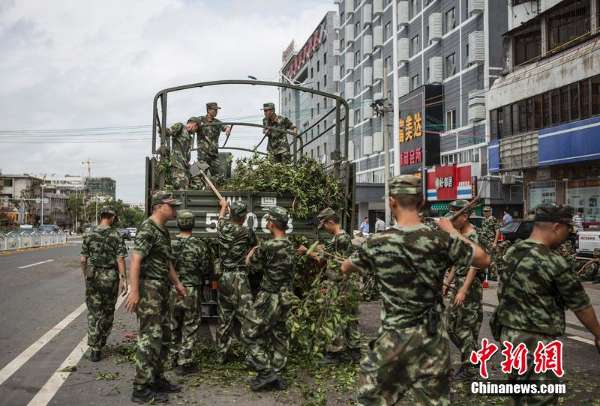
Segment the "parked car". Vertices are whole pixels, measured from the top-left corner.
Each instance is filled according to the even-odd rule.
[[[129,240],[131,239],[131,235],[129,229],[125,229],[120,229],[118,230],[121,236],[124,240]]]
[[[129,230],[128,231],[130,235],[130,238],[135,238],[136,236],[137,229],[134,227],[130,227],[125,230]]]
[[[514,219],[513,222],[501,227],[500,230],[501,235],[499,240],[504,240],[514,242],[517,240],[524,240],[530,237],[534,224],[534,222],[530,220],[518,219]],[[568,238],[571,242],[574,248],[578,246],[577,238],[577,234],[571,234]]]
[[[56,225],[50,225],[44,224],[46,225],[41,225],[38,227],[38,231],[41,232],[45,232],[49,233],[50,232],[59,232],[60,230],[60,228]]]

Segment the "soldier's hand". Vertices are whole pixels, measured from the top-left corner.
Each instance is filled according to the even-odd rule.
[[[297,249],[297,253],[300,255],[304,255],[308,250],[304,245],[300,245]]]
[[[128,291],[128,286],[127,281],[125,278],[121,278],[119,282],[119,291],[121,295],[122,296],[126,296],[126,295]]]
[[[130,291],[127,298],[126,305],[126,310],[129,312],[135,312],[140,299],[139,294],[139,292],[135,291]]]
[[[227,199],[223,198],[219,200],[219,206],[222,208],[229,206],[228,205]]]
[[[229,136],[231,132],[231,126],[226,126],[225,131],[226,136]]]
[[[187,295],[187,291],[185,287],[180,283],[176,285],[175,286],[176,291],[179,297],[186,297]]]
[[[444,297],[447,296],[449,290],[449,286],[448,284],[444,284],[442,288],[442,294]]]
[[[452,223],[449,218],[442,217],[437,220],[437,223],[440,228],[448,233],[456,232],[457,231]]]
[[[460,289],[455,296],[454,303],[454,305],[458,305],[462,306],[463,305],[466,298],[466,293],[461,289]]]

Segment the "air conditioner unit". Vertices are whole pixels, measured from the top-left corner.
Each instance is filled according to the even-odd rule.
[[[373,44],[374,48],[378,48],[383,46],[383,29],[382,25],[378,24],[373,27]]]
[[[399,40],[398,38],[397,52],[398,62],[400,63],[407,62],[409,59],[409,39],[407,38],[400,38]]]
[[[378,58],[373,60],[373,78],[375,81],[379,80],[383,80],[384,74],[384,69],[383,60],[382,58]]]
[[[340,40],[334,40],[332,44],[333,51],[333,55],[336,56],[340,55],[340,44],[341,46]]]
[[[364,87],[368,87],[372,86],[373,82],[373,68],[368,66],[363,68],[363,85]]]
[[[354,13],[354,0],[346,0],[345,3],[345,14],[348,16],[353,13]]]
[[[361,138],[363,138],[363,156],[365,156],[373,154],[373,137],[369,135],[365,135]]]
[[[354,53],[350,51],[345,53],[345,67],[346,71],[350,71],[354,69]]]
[[[402,76],[398,78],[398,90],[399,96],[402,96],[408,94],[410,90],[410,86],[409,77],[407,76]]]
[[[335,65],[333,68],[333,81],[335,82],[339,82],[341,78],[341,75],[340,70],[341,72],[341,68],[339,65]]]
[[[374,111],[372,106],[370,106],[374,103],[372,99],[363,99],[362,102],[362,119],[364,120],[369,119],[374,115]]]
[[[371,34],[366,34],[364,35],[363,36],[363,47],[362,52],[364,56],[371,55],[373,52],[373,38]]]
[[[485,0],[468,0],[468,6],[469,14],[472,15],[476,13],[483,13],[485,8]]]
[[[345,83],[345,98],[348,100],[350,100],[354,98],[354,82],[350,81],[349,81]]]
[[[373,0],[373,14],[376,15],[382,14],[384,10],[384,0]]]
[[[399,2],[398,0],[397,11],[397,19],[398,25],[407,25],[409,21],[409,2],[406,0],[400,0]]]
[[[429,59],[429,84],[436,83],[441,83],[443,80],[443,61],[441,56],[434,56]]]
[[[485,120],[487,112],[486,109],[486,101],[485,90],[477,89],[469,92],[468,115],[469,122],[480,121]]]
[[[442,14],[439,12],[435,12],[430,14],[428,18],[429,26],[429,41],[441,39],[442,35]]]
[[[468,40],[469,47],[468,64],[476,64],[483,63],[485,59],[484,39],[484,35],[483,31],[474,31],[468,34]]]
[[[368,3],[363,5],[362,10],[362,20],[363,24],[371,24],[372,22],[373,17],[372,12],[372,6]]]
[[[504,185],[511,185],[516,183],[516,180],[514,175],[508,174],[502,174],[501,177],[501,183]]]
[[[376,153],[383,151],[383,133],[380,131],[376,131],[373,135],[373,152]]]
[[[347,44],[353,43],[355,38],[355,34],[354,25],[349,23],[350,24],[346,24],[345,29],[345,40]]]

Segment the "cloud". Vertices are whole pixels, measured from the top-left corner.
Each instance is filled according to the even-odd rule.
[[[3,118],[0,130],[27,129],[62,129],[143,125],[151,125],[153,96],[158,90],[177,85],[220,79],[245,79],[249,74],[264,80],[276,80],[281,63],[281,52],[292,39],[302,44],[333,4],[326,0],[226,0],[217,2],[162,0],[136,1],[82,1],[56,0],[50,3],[31,0],[0,1],[0,78],[0,110]],[[93,161],[92,176],[109,176],[117,179],[117,196],[129,201],[143,201],[144,159],[150,152],[150,130],[146,133],[92,136],[85,132],[78,134],[19,136],[14,144],[0,133],[0,168],[5,172],[84,174],[81,162],[89,158]],[[260,122],[260,107],[264,101],[277,101],[277,92],[270,88],[229,86],[190,91],[175,95],[169,101],[169,124],[203,113],[206,101],[218,101],[223,107],[222,118],[251,117],[253,122]],[[229,144],[251,145],[260,139],[260,130],[235,128]],[[81,141],[101,138],[104,142],[86,143]]]

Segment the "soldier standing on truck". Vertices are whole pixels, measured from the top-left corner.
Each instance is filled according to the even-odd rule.
[[[528,239],[514,243],[507,251],[499,265],[502,284],[499,293],[499,303],[490,321],[490,325],[494,338],[501,342],[509,342],[516,346],[523,342],[530,354],[537,354],[539,346],[562,345],[557,339],[565,334],[565,308],[572,310],[583,325],[594,335],[596,348],[600,351],[600,326],[590,300],[583,287],[569,267],[566,260],[552,250],[557,247],[567,238],[572,229],[572,221],[573,209],[568,206],[561,206],[546,203],[536,207],[533,232]],[[534,363],[530,362],[525,373],[513,372],[508,380],[515,383],[528,382],[556,383],[558,378],[553,369],[537,374],[534,369]],[[558,398],[555,394],[515,398],[515,404],[558,404]],[[544,349],[548,354],[552,351],[560,351],[555,349]]]
[[[187,296],[181,298],[173,288],[170,293],[169,304],[170,321],[171,325],[169,350],[172,363],[176,366],[175,370],[176,374],[182,376],[198,372],[198,366],[193,363],[193,353],[197,340],[197,334],[200,326],[199,295],[204,274],[208,268],[208,249],[205,242],[192,235],[192,231],[195,224],[194,214],[188,210],[180,210],[177,214],[177,222],[180,232],[172,242],[172,247],[175,269],[187,292]]]
[[[358,405],[396,404],[411,388],[418,404],[449,404],[449,383],[448,372],[450,360],[449,344],[442,320],[443,302],[441,294],[444,274],[452,265],[464,267],[473,266],[484,268],[489,264],[489,258],[485,251],[459,233],[448,219],[443,218],[438,221],[439,230],[422,223],[418,213],[424,202],[420,178],[410,175],[401,175],[390,178],[389,185],[390,198],[388,203],[396,221],[396,225],[382,233],[374,235],[347,260],[342,265],[342,272],[373,270],[376,274],[383,304],[382,323],[378,338],[370,343],[368,351],[361,360],[358,386]]]
[[[220,108],[216,102],[210,102],[206,104],[207,114],[200,117],[200,127],[197,133],[197,159],[202,168],[214,182],[219,182],[220,171],[218,155],[219,137],[223,131],[228,137],[231,131],[231,127],[220,124],[220,121],[216,117]],[[197,177],[192,180],[193,187],[198,188],[203,187],[204,183],[200,177]]]
[[[190,188],[190,169],[191,151],[193,144],[193,134],[198,131],[201,122],[199,118],[195,117],[191,117],[187,122],[185,126],[181,123],[176,123],[167,130],[167,136],[171,138],[171,146],[170,161],[172,185],[174,190],[184,190]]]
[[[243,225],[247,214],[247,205],[243,202],[233,202],[229,208],[229,220],[225,219],[228,203],[224,198],[219,201],[220,210],[217,228],[217,232],[221,265],[221,275],[219,281],[218,307],[220,323],[217,333],[217,343],[219,351],[219,360],[222,364],[227,362],[230,355],[230,348],[234,338],[247,346],[247,341],[241,330],[242,323],[253,299],[248,277],[248,268],[245,263],[246,254],[257,244],[256,237],[253,230]]]
[[[268,140],[267,151],[270,159],[276,162],[283,163],[289,163],[291,160],[290,148],[288,140],[288,134],[283,131],[278,131],[277,129],[293,131],[297,134],[297,128],[287,117],[275,114],[275,107],[274,103],[264,103],[262,109],[264,113],[263,126],[274,127],[275,129],[264,129],[263,131]]]
[[[163,368],[168,356],[167,341],[170,330],[168,315],[168,306],[170,286],[173,285],[180,296],[186,296],[186,289],[179,279],[174,267],[170,236],[165,226],[166,221],[176,218],[176,209],[181,203],[173,198],[172,194],[164,191],[158,191],[151,197],[152,213],[140,226],[136,234],[130,268],[130,289],[126,306],[127,310],[131,312],[136,311],[139,323],[136,357],[136,373],[131,400],[136,403],[168,403],[167,393],[181,392],[181,387],[171,383],[164,377]]]
[[[360,359],[360,352],[359,309],[359,298],[358,275],[354,274],[345,275],[340,272],[340,261],[325,258],[317,252],[309,254],[312,258],[320,263],[324,263],[326,267],[327,286],[331,289],[337,289],[343,298],[342,311],[353,318],[338,329],[337,335],[327,348],[327,352],[321,363],[325,365],[347,360],[357,363]],[[326,242],[324,248],[325,252],[345,258],[349,256],[354,250],[351,237],[340,227],[338,215],[331,207],[322,210],[317,217],[319,223],[318,228],[323,229],[332,236],[330,240]],[[301,254],[306,253],[307,249],[302,244],[297,251]]]
[[[246,315],[243,327],[243,333],[249,339],[248,359],[251,365],[257,373],[256,378],[251,381],[251,390],[256,391],[270,386],[276,389],[285,389],[287,385],[282,376],[282,372],[286,365],[289,348],[289,333],[286,326],[286,322],[292,301],[292,286],[294,275],[294,258],[295,252],[293,243],[287,238],[286,233],[289,219],[288,212],[283,208],[276,206],[269,209],[267,217],[267,227],[272,237],[251,250],[246,258],[246,264],[263,273],[260,290],[255,300]]]
[[[80,258],[81,268],[85,277],[86,293],[86,303],[88,310],[88,345],[91,351],[90,360],[97,363],[101,358],[101,350],[105,345],[113,324],[115,306],[119,292],[120,280],[122,288],[126,288],[125,271],[126,273],[125,259],[127,252],[125,244],[120,234],[112,226],[116,218],[116,212],[111,207],[103,207],[100,211],[100,224],[89,233],[84,236]]]
[[[482,305],[483,291],[481,281],[477,276],[478,268],[466,266],[454,266],[449,272],[443,284],[444,297],[450,289],[450,303],[446,313],[447,331],[451,340],[461,353],[461,365],[454,377],[458,379],[464,379],[475,374],[476,368],[469,360],[472,351],[476,351],[481,323],[483,319],[483,309]],[[465,210],[457,218],[452,221],[453,226],[466,238],[476,244],[479,242],[476,229],[469,221],[470,210]],[[456,211],[460,210],[470,203],[465,200],[455,200],[450,205],[450,211],[447,215],[450,219]]]

